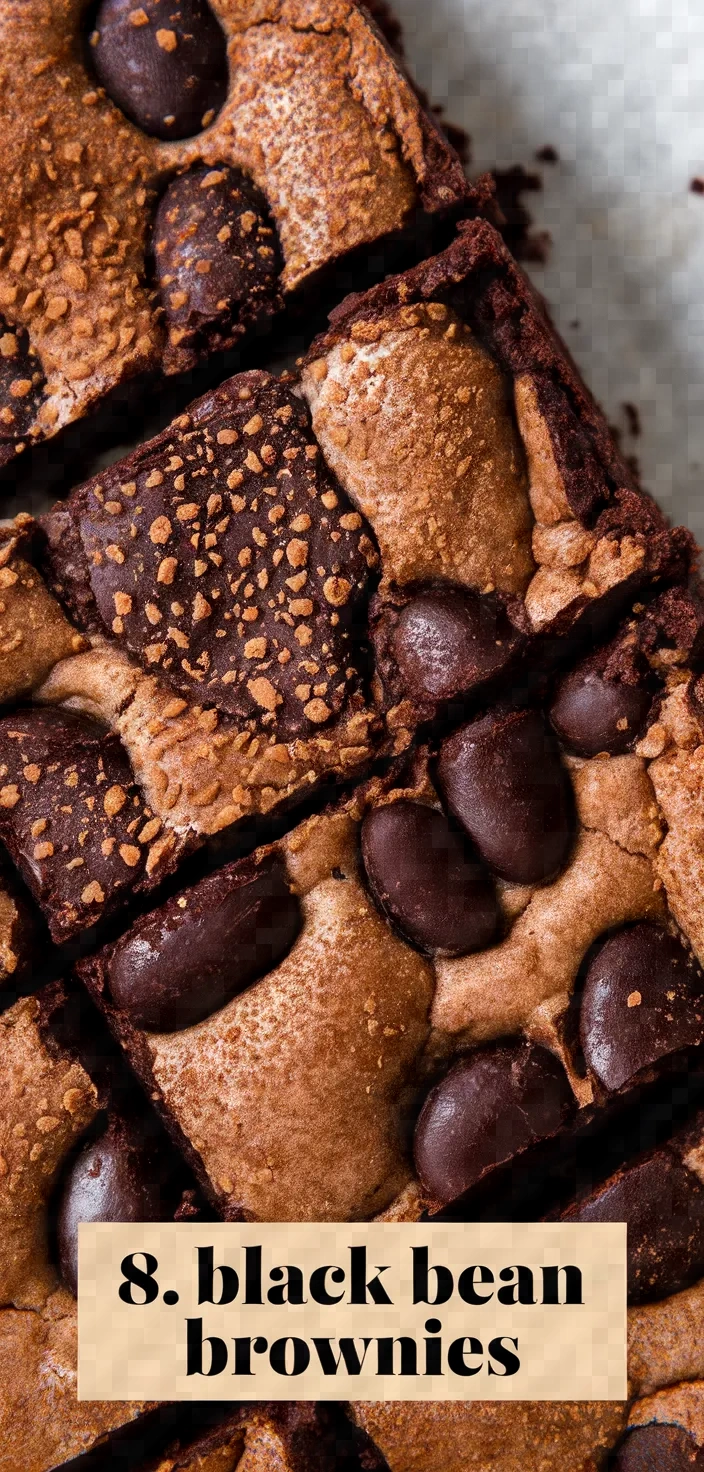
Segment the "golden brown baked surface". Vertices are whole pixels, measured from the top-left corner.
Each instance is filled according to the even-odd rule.
[[[0,112],[5,160],[2,218],[4,246],[0,275],[0,310],[8,353],[12,350],[18,363],[0,425],[1,461],[80,416],[116,385],[149,369],[181,370],[194,356],[178,352],[178,328],[171,343],[145,266],[155,199],[169,177],[194,165],[236,165],[250,175],[265,194],[279,234],[285,262],[282,285],[291,291],[315,271],[346,252],[402,227],[417,204],[440,210],[469,197],[461,164],[419,102],[376,29],[352,0],[286,0],[262,5],[258,0],[215,0],[213,8],[226,36],[231,80],[225,106],[197,137],[176,143],[147,136],[110,101],[83,60],[83,7],[79,0],[7,0],[0,13]]]
[[[142,1414],[140,1404],[78,1402],[76,1396],[77,1323],[75,1301],[60,1281],[49,1256],[48,1201],[60,1171],[71,1150],[97,1112],[98,1100],[94,1085],[80,1064],[46,1045],[40,1027],[40,1004],[34,997],[17,1003],[0,1017],[1,1054],[0,1131],[0,1276],[3,1307],[0,1311],[0,1466],[4,1472],[43,1472],[91,1447],[102,1435]]]

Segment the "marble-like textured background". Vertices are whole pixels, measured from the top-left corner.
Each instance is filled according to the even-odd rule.
[[[558,325],[612,423],[627,431],[624,401],[637,406],[643,429],[638,440],[624,434],[624,449],[638,454],[644,481],[673,519],[686,522],[704,544],[704,197],[690,192],[690,178],[704,172],[704,7],[699,0],[393,0],[404,25],[409,62],[422,84],[473,137],[473,169],[521,163],[541,169],[543,193],[526,196],[537,225],[551,233],[553,244],[547,265],[528,268],[551,306]],[[550,143],[561,155],[558,165],[534,165],[535,151]]]

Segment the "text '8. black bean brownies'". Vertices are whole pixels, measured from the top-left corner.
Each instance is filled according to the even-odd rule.
[[[704,614],[694,542],[642,492],[532,288],[504,245],[489,184],[468,185],[459,159],[404,73],[393,16],[343,0],[58,3],[0,1],[3,133],[0,280],[0,446],[10,506],[14,460],[140,376],[145,391],[209,358],[206,378],[159,433],[101,467],[36,518],[29,497],[0,527],[0,969],[4,1000],[0,1128],[1,1472],[129,1466],[144,1472],[451,1472],[704,1466],[704,1125],[695,1094],[704,1063]],[[629,1223],[629,1403],[258,1405],[212,1410],[76,1401],[76,1233],[79,1220],[411,1221],[441,1213],[467,1220],[526,1213]],[[218,373],[219,353],[278,325],[295,309],[305,348],[292,368]],[[336,304],[323,335],[309,331],[304,282],[334,291],[344,276],[365,288]],[[673,1101],[669,1127],[650,1137],[637,1124]],[[407,268],[374,284],[393,254]],[[433,232],[444,248],[420,260]]]

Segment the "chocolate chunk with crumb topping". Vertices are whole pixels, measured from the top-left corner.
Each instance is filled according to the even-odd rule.
[[[150,0],[137,7],[132,0],[101,0],[95,18],[95,27],[90,37],[90,54],[99,79],[112,99],[146,134],[163,139],[180,139],[197,133],[211,122],[225,101],[228,74],[225,36],[206,0],[180,0],[172,7]]]
[[[136,1027],[169,1032],[193,1025],[219,1009],[254,980],[277,965],[291,947],[301,927],[301,912],[280,860],[270,857],[257,866],[228,866],[141,920],[116,945],[109,967],[109,982],[113,999]]]
[[[145,805],[120,742],[92,720],[61,710],[32,708],[13,713],[0,720],[0,837],[47,917],[52,938],[59,943],[102,919],[133,891],[146,887],[175,847],[175,841],[159,846],[160,823]]]
[[[417,1122],[414,1145],[416,1166],[423,1185],[437,1201],[448,1203],[478,1183],[491,1169],[512,1159],[532,1145],[557,1133],[575,1107],[566,1075],[559,1061],[543,1047],[524,1042],[488,1048],[459,1061],[429,1094]]]
[[[153,247],[160,296],[168,328],[167,371],[180,371],[192,365],[203,350],[213,351],[232,346],[254,319],[283,309],[278,277],[283,264],[277,238],[264,195],[241,170],[219,164],[216,168],[197,167],[171,181],[159,204],[154,222]]]
[[[704,1472],[704,1449],[698,1446],[692,1435],[680,1426],[653,1424],[631,1430],[620,1447],[614,1463],[614,1472]]]
[[[359,683],[359,639],[364,633],[366,597],[377,556],[366,525],[323,465],[304,404],[270,374],[255,372],[236,376],[197,403],[159,436],[73,493],[65,508],[44,518],[55,585],[78,623],[106,631],[142,663],[189,697],[245,719],[282,738],[308,737],[336,716]]]
[[[658,925],[642,922],[623,930],[607,939],[589,964],[582,996],[580,1026],[582,1047],[588,1067],[608,1090],[617,1089],[641,1069],[678,1050],[696,1046],[704,1040],[704,977],[695,957],[687,952],[680,941]]]
[[[10,325],[0,316],[0,441],[19,439],[26,434],[36,415],[42,395],[44,376],[36,350],[31,347],[27,331],[23,326]]]

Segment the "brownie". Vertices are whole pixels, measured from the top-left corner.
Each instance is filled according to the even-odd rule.
[[[2,1277],[0,1411],[5,1465],[40,1472],[59,1466],[141,1415],[149,1408],[138,1403],[79,1403],[76,1399],[76,1312],[73,1294],[62,1278],[50,1247],[49,1215],[60,1180],[82,1138],[95,1124],[102,1106],[107,1103],[74,1053],[61,1045],[51,1031],[51,1021],[61,999],[54,990],[18,1002],[0,1017],[2,1036],[2,1176],[0,1180],[2,1231]]]
[[[427,718],[450,701],[515,674],[531,657],[555,658],[554,637],[580,631],[600,634],[641,588],[679,580],[693,564],[694,543],[683,529],[671,531],[651,499],[641,491],[548,317],[547,310],[489,222],[463,222],[456,242],[442,254],[343,303],[332,313],[329,331],[315,341],[301,365],[301,389],[311,409],[313,428],[327,462],[373,529],[380,549],[382,577],[371,620],[379,673],[397,720]]]
[[[619,1449],[615,1464],[616,1472],[700,1472],[704,1465],[704,1382],[696,1381],[672,1386],[646,1397],[631,1408],[628,1432]]]
[[[197,402],[161,434],[75,491],[43,519],[42,570],[66,617],[92,648],[55,662],[43,686],[30,668],[25,677],[35,698],[99,716],[120,740],[158,831],[156,878],[204,838],[303,798],[323,779],[352,778],[370,758],[406,750],[422,724],[456,700],[490,703],[519,672],[536,676],[566,660],[573,641],[605,630],[637,597],[683,582],[693,561],[690,533],[668,529],[656,507],[638,488],[533,293],[490,224],[473,222],[446,253],[340,307],[327,337],[315,344],[295,381],[260,373],[239,374]]]
[[[2,1276],[0,1410],[5,1465],[39,1472],[70,1465],[93,1449],[112,1466],[112,1448],[131,1448],[133,1458],[167,1430],[168,1418],[155,1405],[137,1402],[79,1402],[76,1397],[77,1314],[76,1309],[78,1222],[176,1221],[200,1216],[203,1208],[191,1175],[174,1151],[146,1102],[135,1093],[134,1081],[84,998],[58,982],[17,1002],[0,1016],[3,1039],[0,1202],[2,1221]]]
[[[235,5],[232,0],[183,0],[167,15],[159,1],[103,0],[89,8],[30,0],[19,13],[9,0],[0,7],[3,66],[3,261],[0,274],[0,464],[84,414],[113,389],[136,375],[181,372],[203,355],[235,343],[250,324],[280,312],[284,298],[346,254],[378,245],[419,220],[470,207],[487,192],[469,188],[462,164],[364,8],[349,0],[334,0],[312,24],[309,0],[269,4],[263,25],[257,0]]]
[[[6,692],[57,707],[23,706],[0,718],[1,753],[0,833],[48,916],[54,939],[63,940],[103,918],[133,895],[160,882],[185,854],[217,833],[307,797],[323,779],[350,779],[378,752],[407,745],[407,732],[386,736],[369,690],[366,610],[379,559],[372,536],[321,460],[305,406],[282,381],[264,373],[241,374],[197,402],[161,435],[77,490],[45,518],[41,539],[33,526],[21,528],[34,560],[25,573],[39,607],[19,609],[17,662]],[[40,614],[48,632],[45,649],[31,637]],[[50,592],[36,568],[41,542]]]
[[[438,1210],[532,1147],[606,1117],[655,1079],[703,1055],[704,981],[696,893],[682,914],[677,865],[698,861],[698,834],[666,823],[658,799],[661,764],[690,751],[697,732],[695,695],[704,613],[697,587],[667,590],[634,610],[612,638],[545,683],[535,703],[494,706],[387,773],[247,860],[223,867],[147,916],[79,969],[219,1211],[251,1219],[356,1219],[391,1210]],[[566,690],[573,692],[570,720],[565,720]]]
[[[348,1409],[383,1454],[391,1472],[438,1472],[490,1466],[508,1472],[527,1466],[544,1469],[613,1467],[618,1472],[694,1472],[704,1464],[704,1434],[701,1336],[697,1332],[704,1289],[704,1210],[703,1161],[704,1117],[700,1114],[665,1144],[641,1155],[561,1212],[561,1220],[575,1222],[628,1222],[628,1285],[629,1403],[539,1404],[397,1405],[355,1404]],[[614,1451],[614,1460],[606,1460],[609,1447]]]

